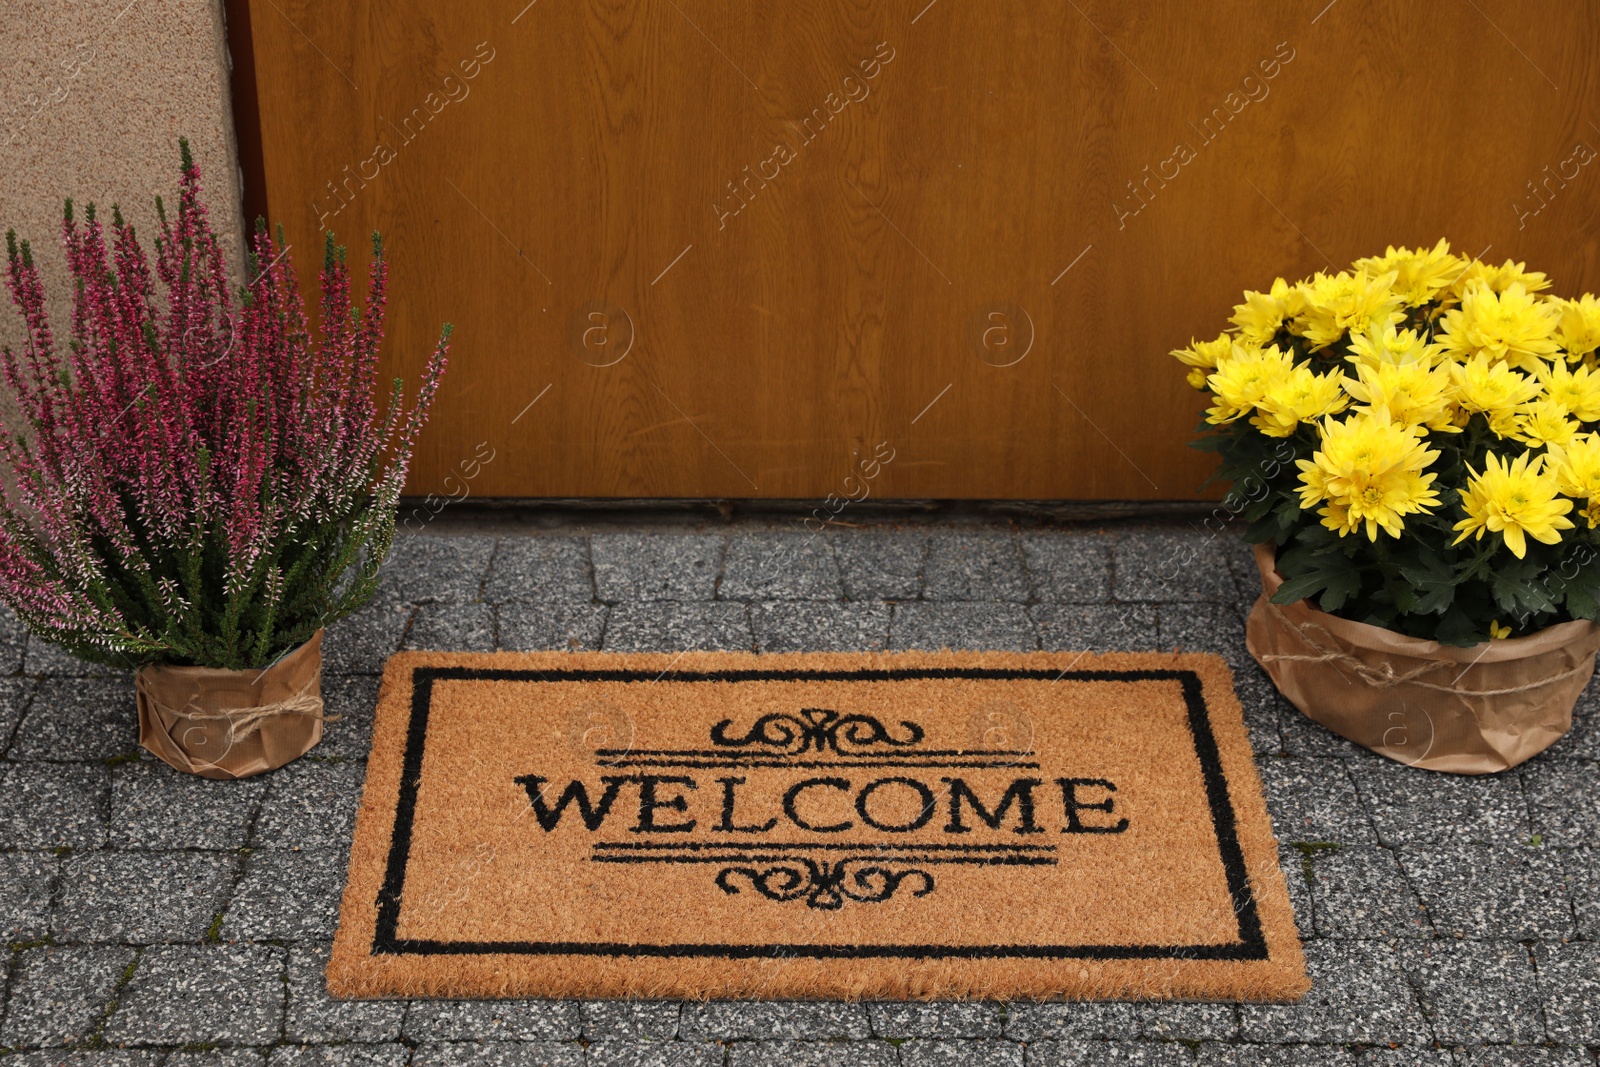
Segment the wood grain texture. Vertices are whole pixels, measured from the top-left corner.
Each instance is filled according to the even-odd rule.
[[[1533,193],[1580,142],[1600,149],[1596,90],[1600,8],[1493,0],[1422,6],[1351,0],[1217,5],[856,0],[745,4],[719,0],[467,0],[444,6],[413,0],[249,0],[269,204],[308,270],[325,224],[355,249],[381,228],[394,255],[388,371],[415,378],[442,320],[458,328],[451,373],[416,461],[410,490],[492,496],[818,498],[859,492],[857,458],[888,440],[895,456],[866,488],[874,498],[1178,499],[1196,495],[1211,460],[1186,448],[1201,405],[1167,351],[1222,327],[1241,290],[1445,235],[1459,252],[1530,261],[1570,295],[1600,285],[1600,167]],[[485,441],[495,456],[467,483],[459,472]]]

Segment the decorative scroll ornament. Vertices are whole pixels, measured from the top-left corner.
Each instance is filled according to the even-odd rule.
[[[925,737],[924,730],[914,722],[903,720],[898,724],[905,729],[907,736],[899,739],[891,735],[890,728],[874,716],[854,713],[845,715],[831,709],[803,708],[798,715],[786,713],[771,713],[758,718],[743,737],[727,736],[733,720],[723,720],[711,728],[711,740],[716,746],[733,748],[758,746],[788,755],[830,751],[841,754],[878,745],[904,747],[916,745]]]
[[[917,887],[911,892],[914,897],[926,896],[935,889],[934,879],[925,871],[916,868],[896,870],[875,859],[814,860],[807,858],[787,858],[760,866],[729,866],[718,872],[716,883],[726,894],[737,894],[742,891],[734,879],[744,879],[757,892],[768,899],[781,902],[804,899],[808,907],[819,910],[838,910],[847,900],[865,903],[877,903],[890,899],[907,879],[916,879]]]

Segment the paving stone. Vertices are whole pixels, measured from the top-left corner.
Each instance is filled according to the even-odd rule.
[[[44,946],[20,952],[11,983],[10,999],[0,1031],[0,1046],[55,1046],[85,1042],[97,1031],[129,965],[135,960],[135,949],[121,946]]]
[[[420,606],[401,647],[408,650],[489,652],[496,649],[494,606],[486,603],[448,602],[425,604]]]
[[[284,950],[270,945],[186,945],[146,948],[103,1034],[108,1042],[119,1045],[270,1044],[279,1038],[284,1004]]]
[[[294,851],[274,850],[255,851],[245,859],[243,876],[229,901],[220,934],[225,940],[268,940],[299,941],[331,938],[336,927],[348,853],[344,847]]]
[[[96,848],[105,842],[110,783],[108,769],[97,764],[20,763],[0,766],[0,848]]]
[[[497,609],[499,648],[510,651],[558,650],[594,650],[599,649],[610,609],[606,605],[591,603],[565,603],[533,604],[518,602],[499,605]]]
[[[1335,733],[1308,716],[1279,695],[1279,729],[1284,752],[1290,755],[1353,760],[1359,762],[1386,759],[1378,756]]]
[[[545,1041],[529,1042],[508,1042],[502,1041],[470,1042],[469,1041],[418,1045],[412,1057],[411,1067],[582,1067],[585,1061],[583,1046],[578,1044]]]
[[[737,602],[687,603],[658,601],[649,603],[623,602],[612,607],[603,643],[607,651],[676,651],[689,649],[754,650],[754,640],[745,605]]]
[[[395,538],[394,545],[381,570],[379,597],[413,603],[436,601],[473,601],[478,599],[495,549],[495,538],[479,536],[401,535]]]
[[[1357,1067],[1453,1067],[1456,1062],[1448,1050],[1433,1048],[1399,1048],[1393,1049],[1372,1047],[1359,1050],[1356,1056]]]
[[[0,678],[0,753],[4,751],[9,744],[17,726],[23,717],[39,683],[33,678]]]
[[[1279,862],[1294,914],[1298,932],[1302,938],[1316,937],[1316,907],[1310,883],[1307,877],[1308,865],[1318,853],[1332,850],[1298,848],[1287,844],[1279,844]]]
[[[1028,611],[1036,625],[1042,647],[1047,651],[1148,651],[1157,648],[1157,610],[1153,605],[1135,604],[1072,604],[1042,603],[1031,606]]]
[[[409,603],[389,596],[379,596],[357,611],[331,625],[325,633],[323,645],[324,669],[329,674],[381,674],[385,660],[400,648],[406,629],[415,610]]]
[[[236,858],[228,854],[195,852],[97,851],[71,856],[63,863],[60,889],[52,918],[52,931],[58,939],[71,942],[114,942],[140,944],[201,939],[222,907],[234,875]]]
[[[1157,644],[1160,649],[1190,652],[1210,652],[1224,656],[1236,670],[1252,660],[1245,644],[1243,620],[1227,605],[1177,602],[1160,604],[1158,610]]]
[[[1542,1041],[1545,1035],[1540,1016],[1540,989],[1525,946],[1509,941],[1460,941],[1447,939],[1406,944],[1401,950],[1402,963],[1420,991],[1423,1008],[1438,1040],[1445,1044],[1490,1042],[1497,1043]]]
[[[1600,1045],[1600,943],[1588,941],[1563,944],[1535,944],[1534,950],[1538,971],[1538,981],[1544,1001],[1544,1017],[1550,1040],[1563,1045]]]
[[[251,845],[267,848],[291,848],[348,847],[364,775],[364,767],[356,763],[320,763],[302,759],[272,773],[252,837]]]
[[[882,651],[887,645],[890,622],[890,606],[883,604],[819,602],[758,603],[750,605],[750,615],[758,650],[764,652],[819,651]]]
[[[1008,651],[1035,651],[1040,644],[1025,608],[1014,604],[952,603],[908,602],[895,604],[890,631],[890,648],[897,650],[938,650],[943,648]]]
[[[893,1067],[900,1063],[896,1047],[887,1041],[868,1040],[843,1042],[760,1041],[734,1043],[729,1047],[728,1067]]]
[[[825,536],[811,533],[773,533],[737,537],[729,543],[718,591],[718,599],[741,600],[839,600],[844,592],[838,566]]]
[[[705,1041],[682,1041],[658,1042],[609,1039],[588,1046],[586,1062],[594,1067],[722,1067],[725,1061],[726,1051],[723,1045]]]
[[[1600,940],[1600,849],[1588,847],[1564,850],[1563,861],[1568,887],[1572,897],[1579,935],[1588,940]]]
[[[852,600],[907,600],[919,598],[921,592],[922,572],[928,544],[927,533],[905,529],[873,528],[865,530],[837,530],[826,535],[833,549],[847,597]]]
[[[1315,929],[1323,937],[1364,939],[1398,937],[1430,937],[1435,934],[1429,916],[1413,890],[1394,851],[1380,847],[1353,845],[1337,849],[1315,850],[1310,856],[1315,904]]]
[[[312,751],[315,756],[322,758],[339,758],[364,761],[369,753],[373,720],[381,679],[370,675],[324,675],[322,680],[322,693],[325,713],[337,720],[324,723],[322,739]]]
[[[1131,1038],[1139,1036],[1143,1029],[1138,1006],[1130,1002],[1092,1001],[1051,1001],[1047,1002],[1019,1001],[1009,1004],[1005,1033],[1011,1039],[1033,1043],[1064,1038]]]
[[[735,1040],[770,1040],[865,1039],[872,1033],[866,1006],[858,1003],[794,1001],[714,1002],[684,1004],[679,1023],[679,1034],[686,1039]]]
[[[1233,601],[1236,591],[1226,561],[1218,545],[1219,538],[1209,533],[1165,527],[1134,527],[1121,532],[1116,541],[1113,558],[1114,595],[1117,600],[1170,602],[1183,601]]]
[[[1196,1049],[1196,1067],[1354,1067],[1355,1055],[1347,1049],[1332,1045],[1234,1044],[1204,1043]]]
[[[10,609],[0,605],[0,674],[14,674],[23,669],[25,652],[29,635],[26,628]]]
[[[403,1036],[419,1041],[526,1040],[566,1041],[579,1039],[582,1025],[581,1008],[576,1001],[535,1000],[463,1001],[459,1000],[412,1001],[403,1024]]]
[[[608,603],[632,600],[706,601],[714,598],[724,541],[721,536],[660,533],[606,533],[592,535],[590,539],[597,598]]]
[[[1542,1046],[1481,1046],[1458,1048],[1455,1052],[1455,1063],[1460,1067],[1594,1067],[1595,1060],[1587,1050],[1578,1048],[1561,1048]]]
[[[1375,833],[1342,761],[1271,757],[1257,760],[1275,832],[1281,841],[1351,844],[1376,843]]]
[[[179,771],[153,758],[119,764],[111,772],[111,807],[109,839],[113,847],[125,849],[229,849],[241,847],[269,780],[265,777],[234,781],[213,780]]]
[[[484,599],[499,603],[515,601],[543,603],[560,602],[588,603],[594,599],[595,592],[589,564],[587,543],[580,537],[552,536],[522,536],[501,539],[484,586]]]
[[[1425,844],[1470,841],[1495,842],[1527,841],[1529,836],[1526,805],[1516,775],[1470,776],[1425,772],[1370,753],[1348,763],[1350,774],[1384,844]]]
[[[343,1044],[339,1045],[284,1045],[271,1049],[267,1067],[406,1067],[413,1051],[402,1044]]]
[[[288,1002],[285,1020],[285,1036],[288,1041],[298,1043],[353,1042],[367,1043],[393,1041],[399,1038],[406,1005],[404,1001],[333,999],[327,991],[326,970],[330,948],[326,943],[289,946],[287,960]]]
[[[1561,857],[1553,848],[1511,844],[1495,845],[1449,844],[1437,846],[1407,847],[1400,851],[1401,862],[1440,934],[1453,937],[1560,940],[1574,933],[1573,913],[1566,887]]]
[[[961,1038],[1000,1037],[1004,1030],[1004,1009],[1000,1003],[974,1001],[937,1003],[893,1002],[868,1004],[868,1011],[873,1033],[881,1038]]]
[[[240,1048],[200,1050],[183,1049],[172,1051],[162,1063],[162,1067],[265,1067],[269,1050],[262,1048]]]
[[[121,678],[80,678],[76,679],[46,679],[33,700],[10,748],[12,759],[40,759],[56,761],[101,760],[137,750],[138,731],[133,687]]]
[[[123,677],[130,680],[135,665],[131,663],[122,668],[96,663],[76,657],[57,644],[29,634],[26,641],[22,671],[28,675],[46,675],[52,677],[85,677],[94,676]]]
[[[1026,602],[1031,598],[1017,538],[1009,532],[954,532],[940,531],[930,534],[922,597],[931,601]]]
[[[585,1039],[615,1038],[659,1040],[670,1040],[677,1036],[680,1005],[672,1001],[627,1001],[607,1000],[582,1003],[582,1032]]]
[[[1030,1067],[1138,1067],[1192,1067],[1196,1059],[1190,1048],[1180,1043],[1096,1040],[1083,1045],[1049,1042],[1029,1047],[1027,1057]]]
[[[1522,775],[1525,782],[1533,829],[1541,835],[1546,844],[1569,846],[1588,845],[1600,840],[1600,765],[1551,761],[1538,761],[1523,768]]]
[[[1023,534],[1019,539],[1025,565],[1036,597],[1041,601],[1074,604],[1103,604],[1111,599],[1111,558],[1114,539],[1106,534],[1048,531]]]
[[[43,938],[48,932],[52,894],[60,864],[55,856],[39,852],[0,852],[0,943],[26,942]]]
[[[163,1062],[161,1050],[117,1049],[102,1049],[58,1050],[45,1050],[17,1053],[6,1058],[7,1067],[155,1067]]]
[[[1237,1012],[1234,1005],[1225,1003],[1154,1003],[1136,1004],[1134,1013],[1138,1018],[1141,1036],[1147,1039],[1188,1042],[1229,1039],[1235,1037],[1238,1031]]]
[[[1312,989],[1296,1004],[1244,1004],[1240,1006],[1241,1036],[1245,1041],[1277,1043],[1310,1042],[1424,1044],[1433,1038],[1395,950],[1383,943],[1366,941],[1315,941],[1304,944]]]
[[[908,1041],[899,1048],[901,1063],[906,1067],[1023,1067],[1025,1050],[1018,1044],[1001,1040],[934,1040],[921,1039]]]
[[[1242,708],[1253,751],[1258,754],[1295,754],[1285,752],[1280,726],[1281,713],[1284,707],[1295,710],[1277,691],[1270,679],[1252,661],[1233,671],[1233,686]]]

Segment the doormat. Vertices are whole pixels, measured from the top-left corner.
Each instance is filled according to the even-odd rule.
[[[1291,1000],[1310,987],[1258,778],[1228,668],[1217,656],[1156,654],[702,654],[399,654],[387,661],[329,978],[333,994],[350,997],[1149,998]]]

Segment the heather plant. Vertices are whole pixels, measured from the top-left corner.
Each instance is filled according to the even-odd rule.
[[[328,233],[321,273],[320,325],[313,340],[287,247],[258,220],[243,285],[230,290],[222,252],[202,204],[200,172],[182,141],[182,177],[175,213],[156,198],[160,229],[153,264],[115,205],[108,233],[91,203],[79,217],[68,200],[61,233],[74,286],[69,337],[61,346],[47,321],[45,293],[30,246],[7,233],[7,283],[26,326],[19,352],[3,350],[3,370],[25,425],[0,427],[0,451],[9,467],[0,517],[0,597],[34,633],[91,662],[130,668],[155,663],[241,669],[269,664],[371,598],[394,533],[396,507],[413,448],[446,366],[450,328],[446,324],[409,408],[397,378],[381,411],[376,398],[378,353],[383,334],[387,270],[380,238],[374,233],[365,308],[353,304],[346,252]]]

